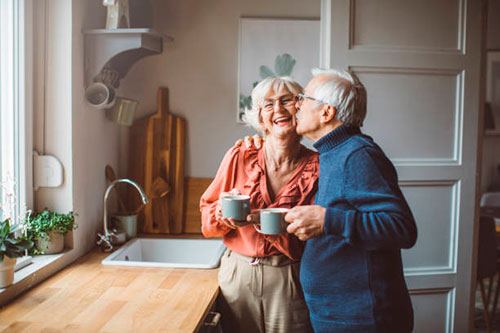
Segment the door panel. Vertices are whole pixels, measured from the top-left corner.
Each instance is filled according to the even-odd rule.
[[[403,161],[426,162],[433,161],[446,162],[456,162],[457,127],[461,118],[461,88],[460,90],[461,75],[455,71],[423,70],[387,68],[367,68],[351,67],[351,70],[357,74],[367,89],[368,107],[365,129],[381,146],[386,147],[385,152],[395,162]],[[394,137],[404,138],[404,145],[394,145]]]
[[[411,297],[415,314],[415,318],[416,327],[413,333],[450,332],[449,324],[452,317],[452,312],[451,312],[454,296],[453,290],[447,289],[436,289],[428,291],[423,291],[418,293],[414,293]],[[425,323],[425,330],[422,326],[421,323]]]
[[[401,184],[401,188],[406,199],[412,209],[415,219],[418,223],[418,242],[414,247],[402,253],[403,257],[403,261],[406,273],[447,272],[453,272],[457,269],[454,264],[457,222],[456,224],[456,200],[459,188],[457,184],[452,182],[440,181],[442,182],[409,182]],[[421,259],[426,257],[426,261]]]
[[[352,48],[362,47],[399,49],[403,48],[421,50],[458,51],[461,44],[461,28],[463,21],[461,17],[461,9],[462,1],[452,0],[443,0],[437,1],[433,0],[407,1],[377,0],[354,0],[352,4]]]

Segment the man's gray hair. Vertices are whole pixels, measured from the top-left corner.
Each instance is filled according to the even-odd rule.
[[[274,76],[265,78],[254,87],[251,94],[252,100],[252,109],[246,109],[242,118],[245,123],[260,132],[265,134],[260,122],[260,116],[261,104],[264,98],[269,92],[272,89],[276,94],[286,89],[291,93],[295,95],[303,92],[302,86],[290,77],[286,76],[278,77]]]
[[[366,116],[366,111],[367,97],[365,88],[356,75],[348,71],[332,69],[320,69],[316,68],[312,70],[313,76],[326,75],[328,78],[317,85],[315,89],[313,97],[336,108],[336,119],[340,121],[347,126],[352,126],[361,127]]]

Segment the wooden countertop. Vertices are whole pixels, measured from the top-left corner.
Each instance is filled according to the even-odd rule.
[[[211,270],[104,266],[100,262],[109,253],[102,253],[97,249],[77,260],[77,261],[24,294],[0,310],[0,330],[20,332],[93,332],[97,331],[112,332],[192,332],[196,330],[218,294],[217,269]]]

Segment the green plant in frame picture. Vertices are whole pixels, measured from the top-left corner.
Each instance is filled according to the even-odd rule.
[[[277,76],[291,76],[295,65],[296,61],[289,53],[285,53],[280,55],[276,56],[274,64],[274,71],[270,69],[267,65],[261,65],[259,68],[259,72],[260,80],[262,80],[268,77]],[[251,96],[249,95],[240,94],[240,100],[239,104],[240,112],[239,118],[241,118],[245,109],[251,109],[252,105]],[[253,82],[253,89],[260,81],[258,81]]]
[[[238,99],[237,122],[242,123],[242,116],[246,109],[252,108],[251,93],[258,82],[270,76],[289,76],[303,86],[312,78],[311,69],[319,66],[320,26],[318,19],[300,18],[293,18],[240,17],[239,42],[238,83]]]

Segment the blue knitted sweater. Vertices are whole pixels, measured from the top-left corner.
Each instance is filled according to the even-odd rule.
[[[307,240],[302,260],[300,277],[314,330],[320,332],[410,332],[413,327],[413,311],[403,274],[400,248],[411,248],[416,243],[417,229],[413,216],[398,186],[397,174],[391,162],[371,138],[362,134],[359,129],[340,126],[313,144],[320,154],[320,172],[316,204],[327,208],[324,223],[324,235]]]

